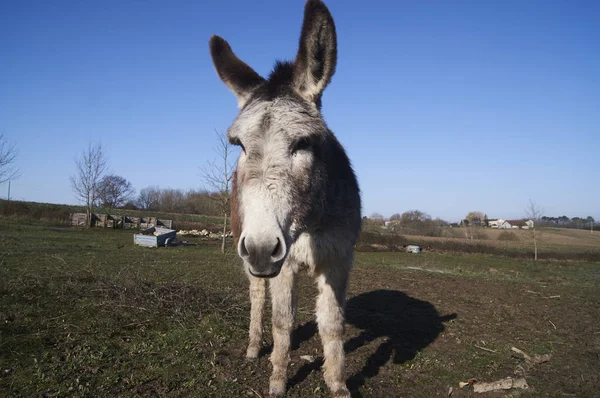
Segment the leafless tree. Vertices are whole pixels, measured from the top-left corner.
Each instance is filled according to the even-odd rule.
[[[9,142],[5,139],[3,134],[0,134],[0,184],[18,178],[20,174],[18,169],[14,167],[14,162],[18,153],[15,144]]]
[[[544,212],[544,209],[530,199],[528,205],[525,210],[525,215],[529,220],[533,221],[533,225],[530,225],[529,228],[534,246],[534,260],[538,260],[538,241],[541,236],[540,225],[541,218]]]
[[[131,183],[121,176],[110,174],[112,175],[107,175],[101,180],[100,185],[99,198],[103,206],[107,207],[111,209],[121,206],[133,198],[135,191]]]
[[[590,233],[593,233],[594,225],[595,221],[593,217],[592,216],[588,216],[586,219],[590,226]]]
[[[107,159],[101,144],[92,145],[91,142],[86,149],[82,153],[80,158],[75,158],[76,173],[70,177],[72,188],[78,200],[86,205],[87,222],[86,222],[88,229],[91,225],[93,210],[95,204],[99,197],[100,189],[100,184],[107,170]]]
[[[137,201],[139,207],[145,210],[157,210],[159,206],[161,197],[161,192],[159,188],[155,186],[151,186],[141,189]]]
[[[229,142],[225,134],[215,130],[217,138],[217,144],[213,149],[218,157],[212,161],[208,161],[205,165],[200,167],[201,172],[201,176],[207,188],[219,194],[213,197],[219,203],[223,217],[223,234],[221,250],[225,254],[226,237],[227,231],[227,223],[230,211],[230,187],[234,172],[233,147]]]
[[[400,221],[402,217],[399,213],[395,213],[391,216],[390,216],[389,220],[392,221]]]
[[[486,215],[480,211],[469,211],[462,223],[463,228],[464,227],[463,231],[466,238],[471,240],[484,238],[485,236],[484,232],[478,228],[485,226]]]
[[[465,218],[469,221],[469,225],[472,226],[484,226],[485,215],[483,212],[479,211],[470,211],[466,216]]]

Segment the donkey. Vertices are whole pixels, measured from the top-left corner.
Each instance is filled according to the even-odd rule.
[[[325,122],[321,113],[322,93],[334,74],[337,58],[337,40],[334,22],[327,7],[320,0],[307,0],[298,52],[294,62],[278,62],[266,80],[234,54],[229,44],[222,37],[212,36],[209,43],[212,59],[218,76],[236,96],[240,111],[227,132],[228,140],[241,148],[232,182],[231,203],[231,224],[235,244],[250,282],[251,310],[247,359],[257,359],[262,343],[262,321],[267,278],[272,302],[272,316],[273,350],[270,357],[272,367],[269,394],[277,396],[285,393],[290,352],[290,339],[296,311],[295,275],[302,267],[315,277],[317,284],[316,317],[324,351],[324,379],[334,397],[350,397],[344,375],[344,352],[343,343],[345,299],[349,273],[352,267],[354,247],[361,226],[361,200],[357,180],[345,151]]]

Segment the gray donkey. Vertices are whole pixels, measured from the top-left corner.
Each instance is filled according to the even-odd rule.
[[[237,57],[224,39],[213,35],[210,40],[210,51],[218,75],[237,97],[240,112],[227,132],[229,141],[240,146],[241,150],[232,184],[231,221],[234,240],[250,282],[251,314],[247,358],[257,358],[262,342],[262,323],[266,283],[268,278],[272,305],[272,329],[274,345],[270,359],[273,367],[269,390],[271,395],[285,394],[290,350],[290,340],[296,311],[295,274],[303,267],[316,278],[319,293],[316,302],[316,317],[324,351],[324,378],[334,397],[350,397],[344,375],[344,352],[343,343],[345,298],[349,274],[353,263],[353,253],[361,222],[361,199],[356,177],[344,149],[327,126],[320,112],[322,93],[334,74],[337,58],[337,42],[334,22],[327,7],[319,0],[307,0],[298,52],[294,62],[279,62],[266,80]]]

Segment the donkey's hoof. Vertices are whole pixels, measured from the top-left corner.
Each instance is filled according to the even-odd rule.
[[[286,384],[285,380],[273,380],[273,378],[270,382],[269,393],[271,397],[279,397],[284,395],[286,390]]]
[[[249,346],[247,350],[246,357],[249,360],[256,360],[258,357],[260,349],[259,347]]]

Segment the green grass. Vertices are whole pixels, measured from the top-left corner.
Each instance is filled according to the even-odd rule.
[[[235,253],[220,254],[215,242],[190,240],[197,245],[152,249],[133,246],[132,231],[95,229],[79,230],[46,222],[0,218],[0,396],[86,396],[103,397],[126,396],[206,396],[225,397],[262,395],[268,384],[270,365],[266,356],[255,362],[244,361],[249,309],[247,282]],[[550,352],[557,358],[531,375],[535,388],[529,396],[571,394],[591,397],[600,385],[594,371],[599,363],[598,297],[599,263],[521,260],[487,255],[421,253],[357,253],[349,293],[351,297],[383,289],[401,292],[416,302],[425,303],[443,315],[455,313],[459,316],[448,322],[433,343],[419,349],[413,357],[394,362],[380,355],[387,340],[397,350],[402,350],[411,331],[395,331],[396,323],[390,323],[388,334],[364,343],[348,354],[347,373],[363,376],[355,392],[357,396],[440,396],[446,394],[449,386],[472,377],[487,379],[507,377],[517,362],[510,356],[510,347],[514,345],[532,354]],[[305,372],[301,354],[321,355],[319,339],[314,335],[293,352],[289,376],[300,381],[290,387],[289,396],[328,396],[320,371]],[[301,277],[299,325],[312,319],[314,285],[309,278]],[[348,325],[347,340],[362,333],[359,327]],[[409,319],[419,318],[420,307],[407,307]],[[587,380],[574,385],[565,375],[575,374]],[[483,341],[494,353],[476,348]],[[269,343],[269,321],[264,339]],[[382,308],[393,307],[394,303],[382,303]]]
[[[428,272],[479,279],[520,282],[525,283],[553,283],[591,287],[597,284],[597,274],[600,270],[600,264],[591,262],[556,261],[552,260],[528,260],[482,254],[449,254],[425,253],[415,254],[382,252],[384,253],[363,253],[357,256],[356,264],[371,265],[375,264],[416,273]]]
[[[2,253],[0,257],[1,335],[1,368],[9,371],[0,383],[18,396],[35,396],[41,391],[59,395],[94,391],[99,395],[113,396],[158,378],[169,384],[161,387],[170,391],[210,382],[211,374],[199,369],[197,364],[211,360],[210,354],[231,339],[241,339],[245,334],[247,308],[241,296],[245,296],[243,281],[232,254],[224,258],[211,247],[195,246],[151,249],[132,246],[132,232],[108,230],[76,231],[35,222],[23,224],[8,221],[0,227]],[[230,390],[221,382],[223,395]]]

